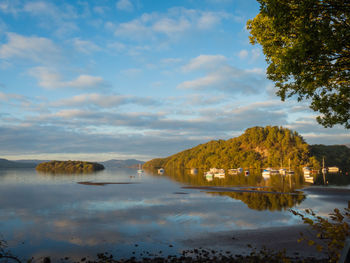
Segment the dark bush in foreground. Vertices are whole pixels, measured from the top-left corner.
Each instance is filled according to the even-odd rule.
[[[89,173],[101,170],[105,169],[103,168],[105,167],[101,164],[92,162],[74,161],[51,161],[49,162],[41,163],[37,165],[36,170],[41,172],[56,173]]]

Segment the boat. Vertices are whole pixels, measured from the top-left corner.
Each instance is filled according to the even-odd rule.
[[[263,170],[262,175],[264,179],[269,179],[271,175],[278,175],[280,174],[279,170],[275,170],[271,168],[267,168]]]
[[[223,179],[225,178],[225,173],[216,173],[215,175],[214,173],[214,178]]]
[[[282,168],[280,169],[279,170],[279,174],[283,175],[281,176],[286,176],[287,174],[287,169]]]
[[[237,169],[228,169],[228,174],[231,175],[237,175],[238,173]]]
[[[305,182],[312,183],[313,185],[314,181],[314,177],[312,176],[304,176],[304,178]]]
[[[295,173],[293,170],[289,170],[285,173],[288,175],[294,175]]]
[[[211,175],[212,176],[215,178],[219,178],[220,179],[225,178],[225,170],[223,169],[214,168],[210,168],[210,170],[206,172],[205,173],[206,178]]]
[[[303,167],[303,170],[304,176],[310,176],[311,174],[311,169],[308,167]]]
[[[140,163],[137,171],[138,174],[142,174],[143,173],[142,166]]]
[[[312,183],[314,183],[314,178],[312,174],[312,170],[308,167],[303,167],[304,178],[305,182]]]
[[[333,166],[335,167],[328,167],[328,172],[331,173],[339,173],[340,169],[339,171],[339,167]]]
[[[213,181],[213,174],[209,172],[206,172],[205,174],[206,180],[210,182],[211,181]]]
[[[214,168],[212,169],[211,170],[211,171],[213,174],[215,178],[219,178],[220,179],[225,178],[225,171],[224,169],[220,169]]]
[[[235,169],[228,169],[228,174],[232,175],[236,175],[242,173],[243,172],[243,168],[239,168]]]
[[[249,170],[245,170],[244,173],[245,176],[249,176],[250,175],[250,171]]]
[[[161,169],[158,169],[158,174],[163,174],[164,173],[164,169],[163,168],[159,168]]]
[[[271,174],[270,171],[271,168],[266,168],[268,169],[264,169],[262,173],[262,177],[265,179],[269,179]]]

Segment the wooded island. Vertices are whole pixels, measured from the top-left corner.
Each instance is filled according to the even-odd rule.
[[[105,169],[103,165],[98,163],[93,162],[75,161],[51,161],[49,162],[40,163],[40,164],[36,166],[36,170],[41,172],[54,173],[91,173],[97,171],[99,171]]]

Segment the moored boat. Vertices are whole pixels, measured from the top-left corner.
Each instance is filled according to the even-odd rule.
[[[275,170],[271,168],[267,168],[263,170],[262,175],[264,179],[269,179],[271,175],[278,175],[281,173],[277,170]]]

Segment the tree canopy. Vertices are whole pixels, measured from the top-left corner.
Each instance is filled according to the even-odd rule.
[[[52,161],[48,162],[40,163],[36,168],[37,171],[48,173],[90,173],[104,169],[104,166],[101,164],[93,162],[73,161]]]
[[[308,145],[300,135],[296,132],[282,127],[271,126],[257,127],[248,128],[241,136],[225,140],[214,140],[180,152],[165,158],[159,158],[148,161],[142,166],[145,168],[158,168],[162,167],[167,170],[196,168],[207,169],[214,167],[226,169],[242,167],[260,171],[261,168],[272,167],[288,167],[289,163],[293,169],[299,169],[304,166],[310,166],[317,170],[321,168],[322,160],[324,157],[327,166],[337,166],[342,170],[348,170],[350,167],[350,149],[345,146]]]
[[[350,1],[338,0],[257,0],[260,4],[260,12],[254,19],[247,22],[247,27],[251,34],[250,39],[252,44],[259,43],[262,47],[268,64],[267,77],[274,82],[278,89],[277,94],[283,101],[287,98],[296,95],[299,101],[308,98],[311,102],[310,108],[322,114],[316,120],[325,127],[331,127],[338,123],[350,129],[350,40],[350,24],[349,20],[350,10]]]

